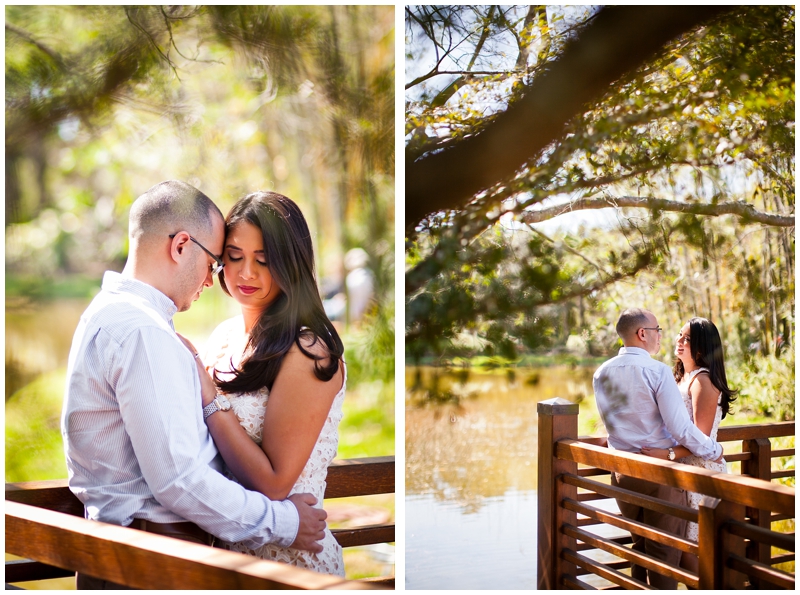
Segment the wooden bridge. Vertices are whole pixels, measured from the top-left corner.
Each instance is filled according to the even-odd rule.
[[[722,474],[691,466],[606,448],[602,438],[578,438],[578,405],[558,398],[538,403],[539,424],[538,535],[538,589],[651,588],[622,571],[633,563],[671,577],[690,588],[709,589],[774,588],[795,590],[794,557],[795,488],[775,483],[775,479],[795,476],[795,469],[773,470],[773,460],[790,461],[793,468],[795,449],[774,449],[771,439],[796,435],[794,422],[719,428],[718,439],[720,443],[741,442],[741,453],[725,454],[726,462],[740,462],[740,474]],[[641,495],[609,485],[611,471],[706,494],[699,511]],[[639,522],[630,521],[614,510],[614,499],[639,505],[664,514],[670,514],[699,524],[699,544]],[[631,533],[699,556],[699,571],[695,574],[681,568],[675,568],[626,546],[632,542]],[[726,452],[737,450],[725,443]]]
[[[241,554],[109,524],[85,520],[83,504],[70,492],[66,480],[6,484],[5,553],[21,556],[26,560],[5,562],[5,584],[70,576],[78,572],[140,589],[385,589],[394,587],[394,577],[351,581]],[[334,462],[329,469],[325,499],[394,493],[395,467],[394,457],[375,457]],[[395,541],[395,527],[393,523],[331,531],[343,548]]]

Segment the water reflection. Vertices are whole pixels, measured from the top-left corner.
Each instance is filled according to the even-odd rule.
[[[5,362],[6,386],[6,400],[19,389],[28,384],[41,374],[66,366],[71,341],[81,315],[89,303],[89,299],[62,299],[44,302],[7,299],[6,303]]]
[[[91,300],[87,298],[61,298],[38,301],[19,297],[7,297],[5,311],[5,352],[6,400],[16,392],[43,374],[66,367],[72,339],[81,316]],[[196,302],[190,311],[177,314],[174,319],[176,329],[200,348],[218,323],[239,313],[236,302],[224,295],[217,283],[211,288],[204,291],[202,299]],[[98,279],[97,290],[101,286]]]
[[[592,395],[591,380],[594,367],[557,367],[517,369],[513,371],[446,370],[434,368],[407,368],[406,373],[406,518],[406,588],[479,588],[474,581],[479,572],[464,573],[465,568],[476,568],[487,565],[505,569],[503,588],[533,588],[535,584],[535,496],[538,462],[537,402],[559,396],[577,403]],[[497,570],[486,575],[497,580]],[[464,531],[465,526],[472,526],[477,531]],[[421,522],[426,518],[435,518],[436,522]]]
[[[557,396],[579,401],[591,393],[591,369],[563,367],[516,370],[512,376],[504,371],[483,372],[472,370],[449,371],[435,368],[414,368],[407,370],[406,442],[406,491],[410,494],[431,494],[442,501],[459,502],[467,512],[477,511],[485,498],[500,496],[509,490],[533,490],[536,486],[537,415],[536,406],[539,401]]]

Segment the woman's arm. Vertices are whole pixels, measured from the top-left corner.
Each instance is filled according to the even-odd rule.
[[[278,500],[286,498],[307,462],[327,417],[334,398],[341,387],[344,376],[341,368],[328,383],[318,380],[314,374],[314,362],[295,346],[286,354],[271,391],[265,415],[261,447],[250,438],[232,411],[218,411],[205,420],[213,438],[229,469],[243,486],[262,493],[271,499]],[[203,380],[203,407],[215,398],[215,388],[209,377],[207,385]],[[304,345],[311,353],[316,353],[315,349]]]
[[[702,372],[697,375],[689,388],[689,392],[692,399],[693,417],[695,425],[705,434],[710,436],[716,414],[717,404],[720,391],[713,385],[707,373]]]

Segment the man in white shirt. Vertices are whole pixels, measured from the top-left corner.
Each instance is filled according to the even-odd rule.
[[[601,365],[594,375],[593,386],[599,413],[608,433],[608,446],[629,452],[640,452],[643,447],[669,449],[680,444],[704,459],[717,460],[722,457],[722,447],[699,430],[690,420],[670,367],[650,357],[660,351],[661,330],[653,313],[639,308],[631,308],[622,313],[616,327],[624,346],[617,356]],[[611,480],[614,485],[681,505],[687,506],[686,493],[682,490],[614,473]],[[687,521],[617,500],[621,512],[625,516],[683,537]],[[681,551],[635,535],[633,549],[677,567],[681,557]],[[637,565],[632,565],[632,576],[650,585],[660,589],[677,589],[677,581]]]
[[[66,394],[62,414],[62,431],[71,489],[84,504],[86,518],[209,544],[209,534],[233,542],[245,541],[254,548],[268,542],[319,553],[327,514],[314,506],[316,499],[308,493],[273,502],[258,493],[249,491],[224,476],[224,464],[205,425],[201,404],[201,384],[195,359],[174,331],[172,315],[188,309],[221,269],[225,219],[210,198],[183,182],[170,181],[155,185],[136,200],[131,208],[129,225],[130,255],[122,273],[105,272],[102,289],[84,313],[74,336],[68,366]],[[118,588],[122,586],[79,574],[78,589]]]

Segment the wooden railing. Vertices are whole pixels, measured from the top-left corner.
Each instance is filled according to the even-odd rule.
[[[794,470],[772,470],[772,460],[794,456],[794,449],[773,449],[770,438],[796,435],[794,422],[720,428],[717,439],[721,442],[741,441],[742,453],[725,455],[728,462],[741,462],[741,474],[726,474],[606,448],[602,438],[578,438],[577,431],[578,406],[561,398],[538,403],[539,424],[538,543],[538,589],[580,588],[651,588],[622,571],[635,564],[657,572],[695,589],[770,588],[795,589],[794,573],[776,566],[794,563],[795,490],[772,480],[794,476]],[[612,472],[692,491],[706,495],[698,510],[630,492],[601,481]],[[699,524],[698,544],[624,517],[615,509],[613,498],[665,514],[670,514]],[[631,533],[698,556],[698,573],[671,566],[626,546],[632,542]]]
[[[118,526],[85,520],[83,505],[70,491],[65,480],[6,484],[5,552],[27,559],[6,563],[5,580],[6,584],[69,576],[78,572],[141,589],[367,589],[393,588],[394,577],[373,580],[351,581],[245,555]],[[395,465],[393,456],[336,461],[329,469],[325,499],[394,493]],[[395,541],[395,525],[391,523],[331,531],[343,548]]]

